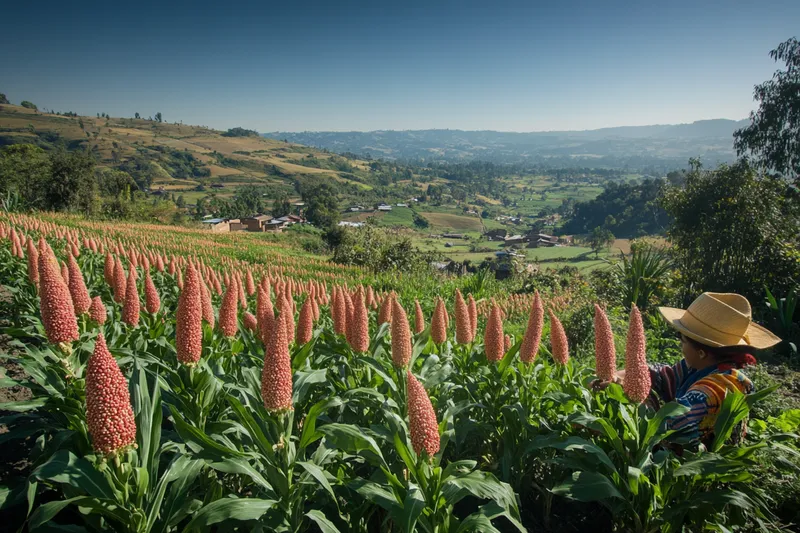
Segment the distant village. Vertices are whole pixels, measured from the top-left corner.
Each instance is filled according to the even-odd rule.
[[[214,232],[248,231],[253,232],[267,232],[280,233],[284,229],[294,224],[305,223],[306,219],[302,215],[302,211],[305,204],[302,202],[298,202],[293,205],[297,214],[291,214],[275,218],[269,215],[263,214],[256,214],[250,217],[232,219],[226,218],[214,218],[208,214],[201,222],[206,228]]]
[[[305,205],[302,201],[293,204],[295,213],[279,217],[274,217],[264,214],[257,214],[250,217],[235,219],[205,217],[201,222],[209,230],[215,232],[223,232],[242,231],[279,233],[291,225],[307,223],[303,215]],[[520,248],[547,248],[573,245],[573,236],[555,236],[533,229],[524,233],[519,233],[501,228],[487,231],[481,236],[489,241],[501,242],[504,249],[494,252],[497,258],[524,256]],[[381,203],[371,208],[360,205],[353,205],[347,208],[347,212],[390,212],[394,207],[405,208],[409,207],[409,203],[398,203],[394,205]],[[429,234],[430,238],[447,240],[443,247],[448,248],[455,246],[454,241],[468,239],[468,235],[460,233]],[[494,219],[511,227],[525,222],[519,217],[499,216]],[[339,221],[337,226],[358,228],[365,226],[365,221]],[[552,215],[543,221],[543,226],[555,226],[558,215]],[[466,213],[479,216],[474,210]]]

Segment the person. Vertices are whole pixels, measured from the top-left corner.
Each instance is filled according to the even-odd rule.
[[[708,447],[714,441],[714,429],[719,409],[727,393],[733,391],[748,394],[754,392],[754,385],[742,369],[757,362],[752,351],[768,348],[780,342],[780,338],[752,321],[751,306],[746,298],[736,293],[702,293],[686,310],[660,306],[659,311],[671,326],[680,333],[683,359],[674,365],[657,364],[650,367],[652,389],[648,403],[655,408],[666,402],[675,401],[689,408],[687,413],[666,419],[667,429],[677,430],[669,440],[682,447],[696,447],[701,443]],[[731,435],[735,443],[744,436],[744,423]],[[614,382],[624,382],[623,370],[617,372]],[[604,388],[609,382],[596,382],[596,388]]]

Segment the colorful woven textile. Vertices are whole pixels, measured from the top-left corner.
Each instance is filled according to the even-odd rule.
[[[654,365],[650,367],[654,403],[675,401],[690,408],[685,414],[667,419],[666,424],[667,428],[679,431],[669,439],[685,447],[692,447],[700,443],[710,445],[714,438],[714,429],[719,409],[728,391],[735,391],[747,394],[752,393],[754,389],[752,382],[742,371],[723,364],[714,365],[699,371],[688,368],[684,359],[672,366],[662,364]],[[734,431],[734,440],[738,441],[743,435],[742,427]]]

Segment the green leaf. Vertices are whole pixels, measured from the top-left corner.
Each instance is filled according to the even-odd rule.
[[[245,426],[251,439],[268,458],[273,459],[275,454],[272,447],[273,443],[268,439],[264,429],[253,416],[252,409],[246,409],[238,399],[232,395],[228,395],[228,402],[233,409],[241,423]]]
[[[45,463],[38,467],[32,474],[35,478],[66,484],[81,490],[94,497],[111,500],[115,500],[115,491],[108,483],[107,479],[87,460],[76,456],[67,450],[59,450]]]
[[[416,456],[398,432],[395,432],[393,438],[395,448],[401,458],[404,462],[409,472],[414,478],[418,477],[416,460]]]
[[[319,510],[312,510],[305,514],[306,516],[317,524],[322,533],[340,533],[339,529]]]
[[[550,443],[548,447],[566,451],[579,451],[584,452],[595,458],[609,469],[611,473],[616,472],[616,467],[606,453],[596,445],[580,437],[568,437],[568,438]]]
[[[210,466],[217,471],[234,474],[239,474],[248,476],[252,481],[271,493],[270,496],[275,497],[273,488],[257,469],[252,466],[245,458],[235,458],[231,457],[222,461],[210,463]]]
[[[472,532],[485,533],[502,533],[492,525],[491,520],[480,512],[476,512],[466,517],[461,523],[456,533],[468,533]]]
[[[37,507],[31,516],[28,523],[29,530],[32,531],[51,521],[54,517],[64,509],[73,503],[77,505],[91,499],[85,496],[79,496],[73,498],[45,503]]]
[[[477,461],[473,460],[461,460],[457,461],[454,461],[448,464],[444,469],[442,473],[442,479],[445,480],[455,473],[460,471],[464,471],[461,473],[466,473],[473,470],[477,465]]]
[[[24,401],[0,403],[0,409],[7,411],[18,412],[26,412],[43,407],[47,402],[47,397],[42,397],[40,398],[35,398],[31,400]]]
[[[212,439],[202,431],[188,424],[178,412],[176,408],[171,405],[169,407],[175,423],[175,427],[178,433],[187,443],[191,447],[198,449],[204,449],[211,450],[218,453],[223,457],[243,457],[246,455],[235,449],[226,446]]]
[[[517,354],[518,353],[522,343],[521,340],[513,345],[509,350],[504,356],[498,365],[498,371],[505,380],[511,364]]]
[[[328,492],[331,497],[333,502],[338,506],[338,502],[333,488],[325,475],[325,472],[317,465],[313,463],[301,461],[295,463],[300,466],[320,484]]]
[[[504,516],[522,533],[527,533],[527,531],[520,521],[511,516],[497,503],[492,501],[481,506],[478,511],[465,518],[460,525],[457,533],[476,531],[480,533],[487,532],[499,532],[490,521],[500,516]]]
[[[155,496],[151,497],[149,502],[147,527],[152,533],[165,532],[172,525],[176,524],[182,518],[181,514],[187,503],[187,493],[202,469],[204,464],[202,460],[194,459],[187,455],[174,456],[155,488]]]
[[[726,395],[720,408],[716,420],[714,430],[715,438],[710,451],[718,452],[730,437],[737,424],[743,420],[748,415],[750,408],[746,399],[746,395],[738,392],[729,392]]]
[[[354,425],[335,423],[324,425],[319,431],[326,435],[326,440],[333,446],[341,450],[361,455],[374,465],[388,467],[386,462],[375,439],[367,434],[360,428]]]
[[[742,468],[746,466],[745,463],[728,459],[715,453],[706,453],[696,459],[685,462],[675,470],[673,475],[677,477],[686,476],[701,476],[720,475],[728,473],[737,468]]]
[[[322,437],[322,434],[316,430],[316,423],[319,416],[332,408],[341,406],[345,403],[340,397],[333,397],[328,399],[320,401],[309,409],[307,414],[303,422],[303,428],[299,444],[301,449],[306,447],[317,440]]]
[[[192,519],[186,526],[183,531],[188,532],[196,528],[204,528],[217,523],[230,520],[242,521],[257,520],[278,503],[273,500],[252,499],[244,498],[223,498],[206,505],[195,514]]]
[[[416,529],[416,523],[425,506],[425,502],[424,497],[419,489],[416,485],[409,484],[409,489],[404,500],[402,512],[399,513],[398,522],[402,529],[407,533],[413,533]]]
[[[300,404],[304,399],[308,391],[312,385],[327,382],[327,369],[324,368],[307,372],[299,371],[295,373],[295,380],[293,388],[293,404]]]
[[[482,471],[476,470],[464,475],[452,477],[444,482],[441,493],[448,505],[454,505],[469,494],[478,498],[495,500],[506,509],[516,509],[516,499],[513,491],[509,485],[501,482],[493,475]]]
[[[130,524],[132,519],[131,512],[127,509],[120,507],[117,503],[90,497],[81,496],[54,502],[49,502],[38,507],[31,516],[29,523],[29,530],[33,530],[48,522],[56,515],[68,505],[74,505],[78,507],[87,508],[91,510],[94,514],[100,514],[112,519],[119,525]]]
[[[393,493],[387,490],[382,486],[377,483],[360,478],[358,478],[346,484],[364,498],[386,510],[393,513],[399,510],[399,504]]]
[[[162,406],[160,390],[157,382],[154,378],[152,386],[148,381],[145,369],[137,362],[132,373],[129,385],[132,405],[136,420],[137,433],[138,455],[140,459],[140,466],[147,471],[151,479],[156,480],[158,465],[158,451],[160,446],[162,417]],[[149,394],[152,389],[153,395]]]
[[[609,478],[599,473],[589,471],[573,472],[570,479],[554,487],[551,491],[555,494],[560,495],[576,500],[584,502],[602,501],[611,498],[624,499],[622,495]]]
[[[642,441],[647,448],[654,445],[664,438],[658,438],[658,432],[662,424],[665,419],[682,415],[691,410],[687,407],[674,401],[666,404],[660,409],[652,419],[648,421],[647,429]]]

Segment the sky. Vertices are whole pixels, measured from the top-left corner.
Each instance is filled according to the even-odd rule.
[[[26,99],[44,108],[90,115],[105,111],[112,116],[132,117],[136,111],[146,118],[160,111],[166,120],[224,129],[239,126],[260,131],[453,129],[515,131],[575,130],[630,125],[683,123],[712,118],[742,119],[754,108],[753,86],[769,78],[778,67],[767,54],[781,42],[800,33],[800,0],[659,1],[511,1],[493,0],[446,2],[407,0],[386,1],[180,2],[30,2],[5,3],[0,13],[0,89],[14,104]]]

